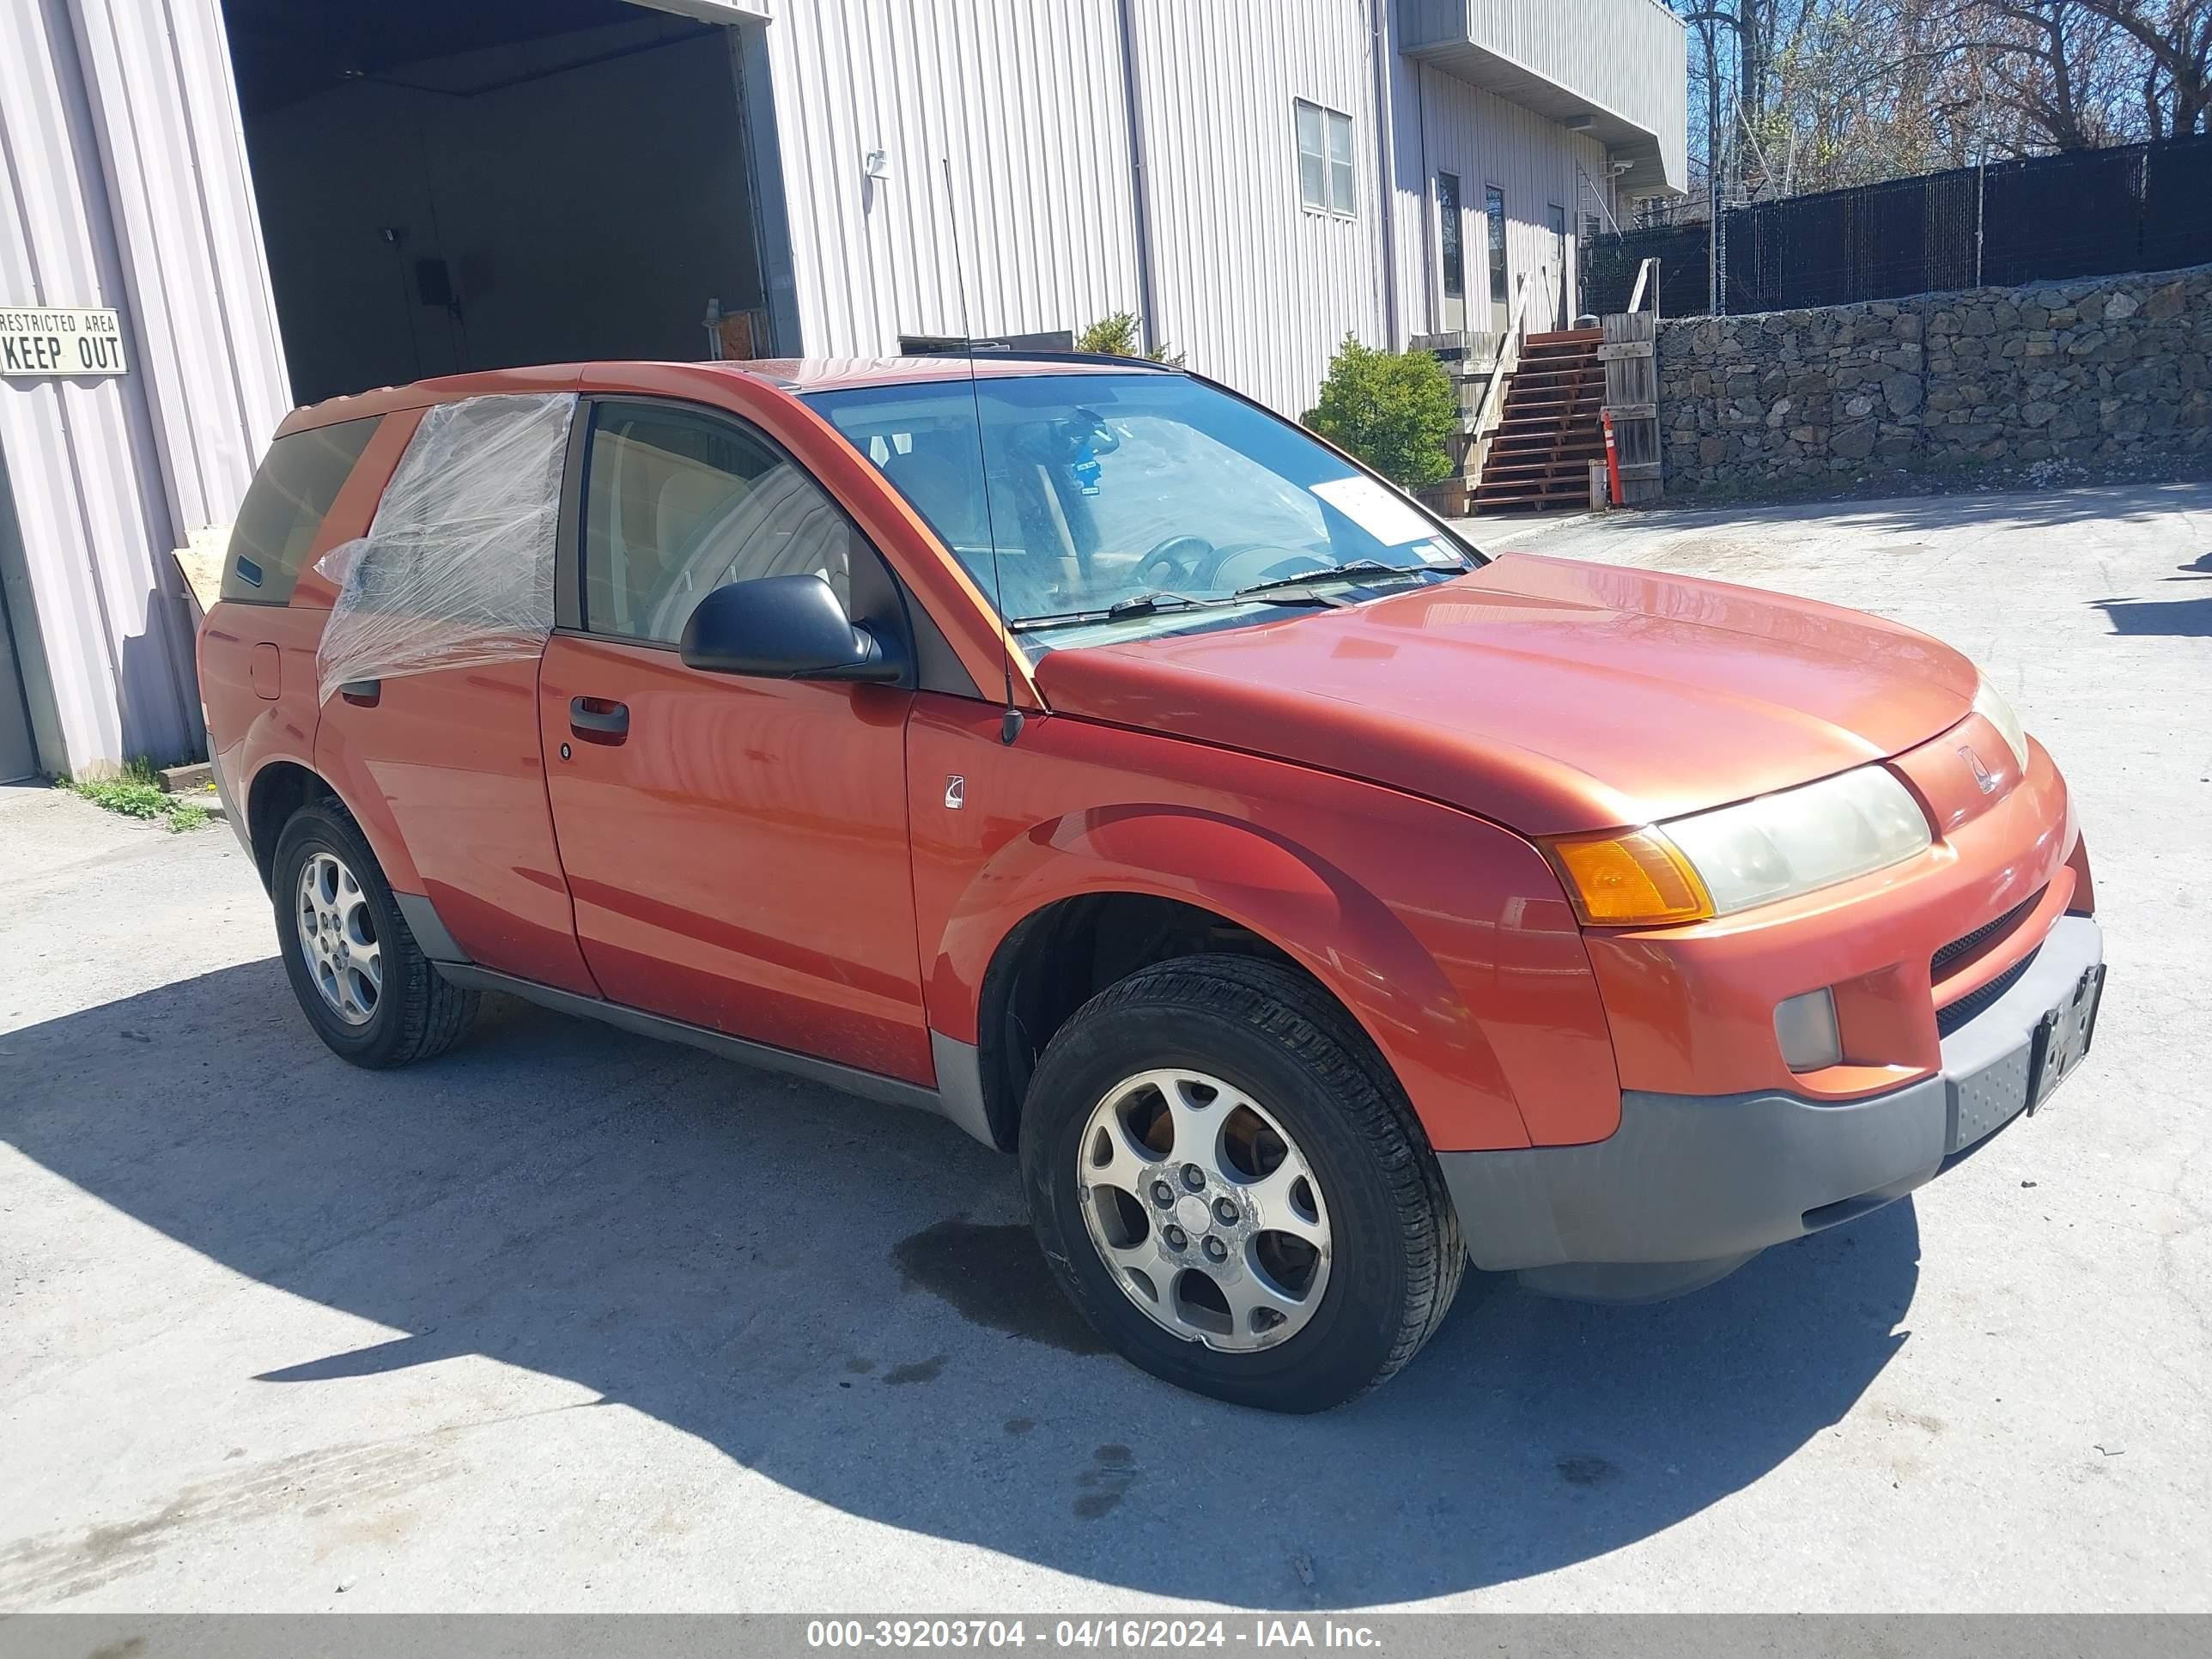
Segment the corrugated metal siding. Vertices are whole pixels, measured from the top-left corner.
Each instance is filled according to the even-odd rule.
[[[1684,25],[1660,0],[1404,0],[1406,46],[1410,51],[1456,39],[1498,56],[1657,137],[1667,179],[1679,188],[1686,179],[1686,51]]]
[[[1565,208],[1572,238],[1590,202],[1578,198],[1577,159],[1603,184],[1603,144],[1401,56],[1394,47],[1399,17],[1387,0],[1129,0],[1154,276],[1152,334],[1185,353],[1189,364],[1294,416],[1310,405],[1330,356],[1346,334],[1382,343],[1389,326],[1385,272],[1395,265],[1398,337],[1436,330],[1431,178],[1438,167],[1460,173],[1470,215],[1479,217],[1486,184],[1506,190],[1512,271],[1555,264],[1545,210]],[[766,30],[802,350],[818,356],[887,353],[902,333],[958,333],[961,328],[940,155],[949,154],[976,332],[1074,329],[1117,309],[1139,310],[1130,139],[1115,0],[999,0],[985,8],[945,0],[823,0],[784,9]],[[1304,98],[1353,118],[1358,213],[1351,219],[1306,210],[1299,202],[1293,103]],[[1380,158],[1374,27],[1385,28],[1390,155]],[[865,179],[865,155],[887,150],[893,178]],[[1385,261],[1384,177],[1390,179],[1394,261]],[[1471,219],[1470,281],[1481,234]]]
[[[1434,267],[1437,222],[1432,181],[1437,171],[1453,173],[1461,179],[1471,330],[1491,326],[1480,303],[1487,283],[1485,191],[1492,185],[1503,190],[1507,204],[1508,287],[1523,273],[1548,267],[1556,283],[1558,261],[1546,211],[1554,204],[1566,210],[1570,277],[1575,275],[1582,216],[1598,210],[1577,172],[1577,161],[1599,189],[1606,177],[1604,144],[1442,72],[1403,58],[1393,99],[1413,162],[1401,184],[1420,181],[1419,194],[1405,196],[1398,217],[1401,313],[1414,333],[1441,331],[1440,286]],[[1532,299],[1532,327],[1550,326],[1551,307]]]
[[[1077,328],[1136,303],[1136,264],[1115,0],[1011,0],[981,7],[963,0],[821,0],[782,9],[767,32],[802,349],[814,356],[871,355],[895,350],[898,335],[962,333],[955,238],[964,258],[969,317],[977,334]],[[866,179],[864,156],[885,150],[892,176]],[[939,158],[951,161],[950,198]]]
[[[1346,333],[1374,344],[1382,340],[1382,241],[1369,6],[1364,0],[1143,0],[1137,9],[1136,43],[1154,230],[1158,335],[1188,354],[1188,363],[1292,416],[1310,406],[1331,355]],[[1308,210],[1300,203],[1293,102],[1303,98],[1353,118],[1358,212],[1352,219]]]
[[[1140,309],[1127,113],[1115,0],[1003,0],[986,9],[945,0],[826,0],[783,10],[767,30],[802,348],[811,356],[865,355],[894,349],[899,334],[961,331],[940,156],[948,154],[975,332],[1015,332],[1080,327],[1114,311]],[[1368,1],[1136,0],[1133,11],[1155,266],[1153,334],[1186,353],[1189,363],[1293,415],[1309,404],[1329,354],[1346,332],[1380,338],[1382,291]],[[1305,212],[1298,203],[1292,100],[1304,97],[1354,117],[1360,211],[1351,220]],[[893,179],[866,181],[862,158],[876,148],[889,151]]]
[[[292,406],[218,0],[73,0],[132,300],[144,341],[139,362],[161,443],[173,515],[186,532],[232,520],[274,428]]]
[[[121,313],[131,373],[118,379],[0,382],[0,423],[60,749],[46,763],[77,769],[143,753],[167,758],[193,751],[200,741],[185,610],[167,551],[200,525],[228,521],[287,399],[217,0],[23,0],[0,9],[0,143],[15,200],[0,217],[0,303],[115,307]]]

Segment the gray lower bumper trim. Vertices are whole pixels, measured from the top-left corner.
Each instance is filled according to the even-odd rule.
[[[1589,1262],[1655,1264],[1742,1255],[1804,1233],[1804,1212],[1886,1188],[1895,1197],[1935,1176],[1946,1154],[1945,1084],[1936,1077],[1872,1100],[1826,1106],[1778,1094],[1704,1097],[1629,1093],[1623,1097],[1620,1128],[1607,1140],[1583,1146],[1445,1154],[1444,1172],[1476,1265],[1492,1271]]]
[[[1543,1269],[1573,1264],[1719,1264],[1871,1210],[1933,1178],[1948,1157],[1982,1139],[2025,1109],[2029,1052],[2037,1024],[2101,958],[2101,934],[2093,919],[2065,916],[2051,929],[2025,975],[1997,1001],[1942,1043],[1943,1072],[1879,1097],[1831,1105],[1778,1093],[1706,1097],[1631,1092],[1623,1095],[1620,1127],[1609,1139],[1585,1146],[1441,1154],[1439,1160],[1475,1265],[1489,1270]]]

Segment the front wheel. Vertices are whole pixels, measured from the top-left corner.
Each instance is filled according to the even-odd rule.
[[[1040,1062],[1025,1104],[1021,1153],[1035,1225],[1057,1278],[1086,1317],[1126,1358],[1171,1382],[1227,1401],[1291,1413],[1328,1409],[1375,1386],[1407,1363],[1442,1322],[1462,1274],[1465,1248],[1432,1154],[1401,1091],[1365,1035],[1310,981],[1286,966],[1248,958],[1207,955],[1146,969],[1094,997],[1054,1036]]]

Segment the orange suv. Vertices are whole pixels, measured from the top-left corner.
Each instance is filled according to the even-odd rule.
[[[459,1039],[483,991],[501,991],[943,1115],[1020,1163],[1049,1270],[1120,1352],[1185,1388],[1277,1410],[1326,1408],[1389,1376],[1440,1323],[1468,1261],[1554,1293],[1620,1300],[1669,1296],[1913,1190],[2044,1099],[2088,1049],[2103,975],[2088,860],[2061,775],[1972,663],[1923,635],[1831,606],[1642,571],[1479,551],[1339,451],[1202,378],[1116,359],[571,365],[438,380],[298,410],[281,428],[242,509],[198,659],[219,787],[272,896],[283,959],[310,1024],[338,1055],[371,1067],[427,1059]]]

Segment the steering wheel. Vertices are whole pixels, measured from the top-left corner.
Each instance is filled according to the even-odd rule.
[[[1195,534],[1182,534],[1166,538],[1146,553],[1135,566],[1135,578],[1143,589],[1166,588],[1191,581],[1208,562],[1218,562],[1218,555],[1212,543]]]
[[[1306,550],[1291,549],[1256,541],[1217,546],[1200,536],[1187,534],[1167,538],[1146,554],[1136,565],[1136,580],[1146,589],[1188,586],[1200,589],[1235,589],[1253,582],[1298,574],[1301,566],[1316,570],[1327,568],[1328,562]]]
[[[1217,548],[1194,579],[1208,588],[1233,591],[1255,582],[1296,575],[1303,570],[1327,569],[1329,562],[1305,550],[1291,549],[1255,541]]]

